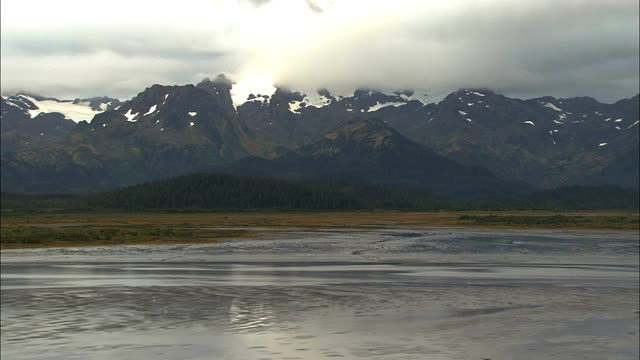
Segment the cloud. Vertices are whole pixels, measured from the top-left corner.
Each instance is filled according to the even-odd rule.
[[[634,95],[638,90],[638,32],[637,3],[631,2],[490,2],[467,2],[453,5],[418,7],[409,12],[391,7],[354,22],[349,19],[326,31],[318,31],[314,43],[306,43],[289,51],[289,56],[298,60],[280,69],[276,78],[293,86],[302,86],[308,82],[346,89],[361,85],[387,89],[422,88],[437,92],[445,92],[462,87],[486,87],[518,96],[534,96],[548,94],[563,96],[592,95],[608,100]],[[276,57],[273,61],[256,60],[276,68],[279,61]]]
[[[237,80],[265,79],[294,88],[306,90],[324,87],[339,93],[349,93],[359,86],[388,90],[410,88],[435,94],[443,94],[461,87],[486,87],[513,96],[527,97],[550,95],[566,97],[588,95],[610,102],[638,93],[639,69],[638,2],[634,0],[494,1],[455,0],[443,2],[423,0],[368,0],[248,0],[205,2],[183,0],[178,7],[172,2],[159,2],[154,6],[117,0],[107,8],[70,0],[58,2],[56,6],[41,1],[28,6],[16,0],[3,0],[1,27],[2,92],[25,89],[55,96],[84,96],[102,94],[128,97],[154,83],[179,84],[198,81],[200,77],[228,73]]]
[[[42,58],[27,56],[17,56],[3,61],[2,84],[15,84],[12,91],[24,90],[64,98],[105,95],[124,98],[130,97],[153,83],[178,84],[192,83],[205,76],[211,67],[226,67],[223,57],[218,64],[209,60],[203,61],[192,60],[187,63],[179,59],[120,54],[107,51],[100,51],[81,56],[73,55],[55,55]],[[13,70],[5,72],[5,68]]]
[[[255,6],[260,6],[264,4],[269,2],[271,0],[248,0],[249,2]]]
[[[317,1],[313,0],[305,0],[307,4],[311,10],[317,13],[321,13],[324,11],[322,5],[320,5]]]

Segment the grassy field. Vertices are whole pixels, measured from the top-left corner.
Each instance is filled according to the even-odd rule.
[[[466,227],[532,229],[552,228],[557,229],[590,229],[639,230],[640,218],[637,212],[567,212],[563,213],[536,211],[509,211],[503,212],[346,212],[278,213],[124,213],[120,212],[80,213],[49,212],[35,213],[3,212],[1,216],[1,233],[0,244],[2,249],[33,247],[142,244],[162,244],[212,242],[295,228],[313,229],[332,228],[362,228],[437,227]]]

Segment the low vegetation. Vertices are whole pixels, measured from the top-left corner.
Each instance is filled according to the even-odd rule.
[[[564,215],[560,214],[552,215],[531,215],[527,216],[517,215],[493,215],[464,215],[459,217],[460,224],[478,226],[495,226],[518,227],[568,228],[592,228],[615,229],[638,229],[640,220],[638,214],[616,215]]]
[[[2,226],[0,230],[2,248],[44,247],[119,245],[141,244],[186,243],[213,242],[225,239],[246,236],[253,233],[247,230],[233,230],[196,228],[188,224],[159,226],[155,225],[115,225],[105,226],[97,224],[79,225],[35,225],[25,224],[17,225],[12,226]]]
[[[547,228],[639,230],[640,219],[637,212],[572,212],[560,213],[537,211],[482,212],[412,212],[380,211],[376,212],[257,212],[232,213],[178,212],[99,212],[81,213],[47,212],[33,213],[19,212],[3,213],[0,243],[2,249],[30,247],[46,247],[102,245],[151,244],[165,244],[215,242],[233,238],[254,236],[265,233],[284,232],[294,229],[303,229],[309,231],[340,228],[357,228],[361,230],[393,228],[454,227],[471,227],[541,229]]]
[[[519,198],[443,198],[424,192],[370,185],[358,185],[335,182],[289,181],[276,179],[209,174],[196,174],[97,194],[83,195],[45,195],[1,194],[1,244],[3,249],[22,247],[100,245],[158,243],[191,243],[220,241],[226,239],[254,235],[260,232],[283,231],[293,228],[317,229],[342,227],[373,228],[444,226],[460,226],[510,228],[550,228],[638,230],[638,192],[614,187],[575,187],[543,191]]]

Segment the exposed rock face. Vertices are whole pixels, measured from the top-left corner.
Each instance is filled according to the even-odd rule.
[[[403,90],[388,94],[376,90],[357,89],[352,96],[333,96],[326,88],[307,94],[280,87],[272,94],[251,94],[243,104],[234,106],[231,95],[232,81],[221,75],[212,80],[206,79],[196,85],[174,86],[153,85],[127,101],[101,97],[64,101],[32,95],[19,95],[2,98],[2,191],[93,191],[219,167],[249,155],[280,160],[269,164],[279,170],[270,170],[260,165],[260,171],[266,174],[292,173],[281,169],[292,159],[341,161],[336,170],[316,164],[316,170],[300,170],[305,176],[334,177],[360,181],[367,174],[380,178],[367,169],[357,167],[357,162],[368,164],[371,159],[402,149],[402,159],[379,162],[372,167],[394,169],[395,163],[436,169],[448,159],[465,168],[485,168],[486,173],[512,183],[525,183],[540,188],[574,184],[610,184],[638,188],[639,96],[606,105],[588,97],[560,99],[548,97],[526,100],[508,98],[485,89],[464,89],[454,92],[438,103],[426,103],[424,94]],[[407,184],[414,180],[396,178],[388,183]],[[423,177],[418,187],[436,184]],[[353,122],[355,119],[382,119],[375,122]],[[424,163],[426,158],[439,166]],[[229,167],[239,171],[241,165]]]

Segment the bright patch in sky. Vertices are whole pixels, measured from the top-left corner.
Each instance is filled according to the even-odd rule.
[[[273,84],[273,80],[267,76],[259,75],[245,75],[232,86],[231,93],[232,99],[235,106],[239,106],[245,102],[250,94],[259,95],[267,95],[271,96],[275,91],[276,89]]]
[[[127,99],[154,83],[184,85],[225,73],[238,83],[234,92],[234,104],[244,103],[250,93],[270,94],[274,83],[296,90],[326,88],[334,94],[347,94],[360,87],[374,88],[387,92],[402,89],[422,90],[438,96],[463,88],[487,88],[516,97],[589,95],[612,102],[638,93],[638,2],[631,0],[608,1],[596,0],[558,1],[514,0],[400,0],[184,0],[177,3],[169,0],[145,1],[113,0],[106,7],[102,2],[74,0],[1,0],[0,32],[2,92],[9,93],[24,90],[60,98],[71,98],[104,95]],[[485,95],[479,92],[469,92],[479,99]]]

